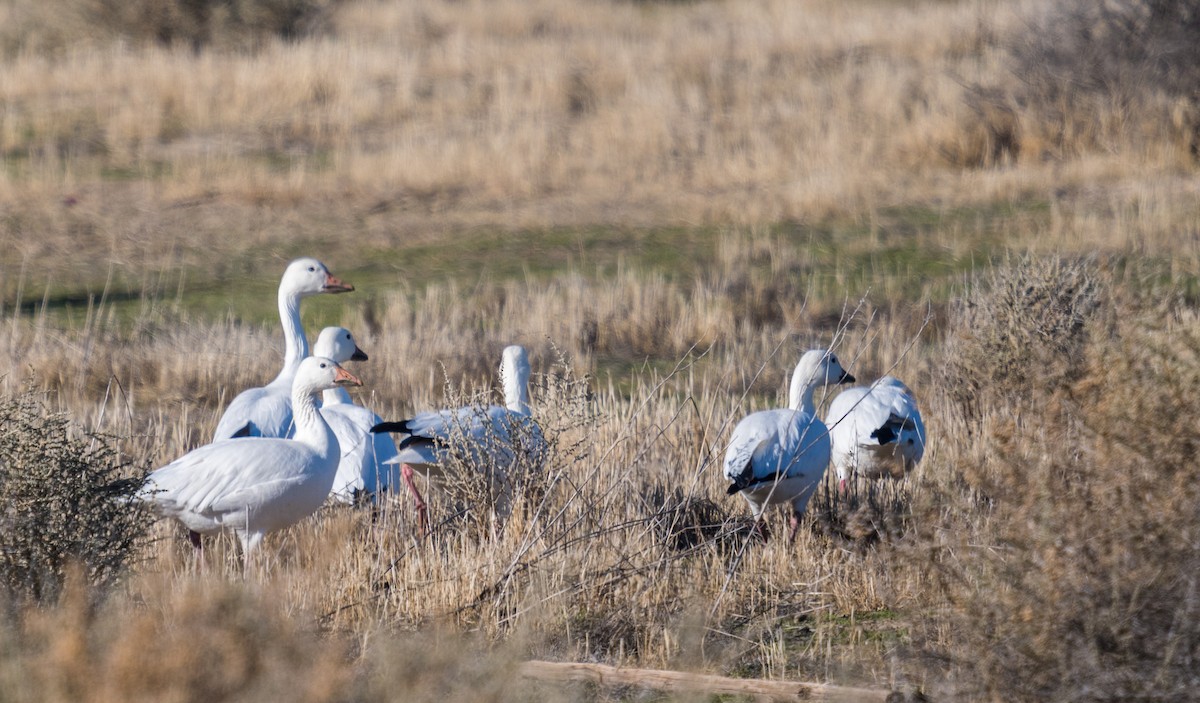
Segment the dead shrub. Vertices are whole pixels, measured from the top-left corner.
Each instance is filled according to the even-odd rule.
[[[951,309],[945,354],[938,385],[968,418],[979,418],[985,407],[1002,397],[1041,398],[1072,380],[1081,371],[1082,350],[1102,297],[1096,264],[1086,259],[1041,258],[1027,257],[997,268],[976,279],[967,293]]]
[[[141,504],[129,500],[139,487],[146,468],[133,466],[118,451],[111,437],[74,431],[66,415],[47,411],[35,394],[29,392],[0,402],[0,507],[0,586],[12,603],[51,603],[59,599],[71,568],[82,568],[85,583],[102,593],[120,579],[142,543],[152,517]]]
[[[1091,2],[1087,0],[1065,0],[1055,4],[1043,17],[1031,18],[1027,30],[1009,44],[1010,64],[1020,83],[1014,90],[1014,99],[1022,105],[1029,132],[1036,131],[1061,156],[1096,148],[1108,148],[1119,141],[1179,131],[1196,152],[1195,112],[1200,108],[1200,10],[1192,0],[1118,0],[1114,2]],[[1180,122],[1178,100],[1184,100],[1184,110],[1192,117]]]
[[[893,543],[901,539],[911,527],[911,497],[908,483],[902,480],[856,480],[848,482],[848,491],[840,493],[831,477],[827,477],[808,509],[814,516],[813,524],[816,531],[846,549],[861,551],[881,543]]]
[[[271,38],[296,39],[329,31],[331,15],[339,0],[70,0],[53,3],[53,10],[37,7],[40,3],[18,2],[15,15],[21,21],[17,33],[0,32],[0,45],[12,51],[23,48],[38,51],[58,50],[77,44],[81,39],[125,41],[166,46],[183,45],[197,50],[208,47],[238,50],[255,49]]]
[[[926,628],[926,646],[954,668],[957,694],[969,698],[1017,701],[1170,700],[1192,698],[1200,663],[1200,527],[1195,518],[1200,510],[1196,456],[1200,435],[1192,410],[1200,391],[1200,339],[1194,312],[1139,302],[1120,308],[1104,302],[1117,321],[1111,335],[1084,336],[1072,342],[1076,373],[1063,375],[1055,397],[1026,398],[1027,380],[1016,375],[992,376],[992,382],[1005,384],[975,437],[944,437],[943,454],[957,457],[956,480],[933,485],[916,510],[921,537],[909,544],[913,562],[936,582],[927,608],[916,610]],[[1038,340],[1047,320],[1029,315],[1023,339]],[[986,452],[975,452],[967,445],[986,446]]]
[[[1021,151],[1021,139],[1019,113],[1012,103],[1011,98],[1002,91],[976,86],[967,92],[965,99],[969,110],[968,117],[957,126],[954,140],[942,143],[939,148],[944,159],[953,165],[965,168],[981,168],[1006,165],[1016,161]]]
[[[648,511],[647,518],[659,543],[670,551],[685,553],[709,546],[718,550],[723,555],[733,554],[742,546],[751,532],[752,525],[730,513],[728,506],[709,499],[688,495],[682,488],[657,485],[646,489],[645,506]]]

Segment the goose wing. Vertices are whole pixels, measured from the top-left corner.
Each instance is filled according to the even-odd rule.
[[[830,459],[830,443],[827,430],[820,420],[803,411],[785,409],[758,412],[748,416],[736,426],[726,453],[724,468],[725,476],[734,483],[727,490],[731,494],[760,483],[804,475],[823,473]]]
[[[908,466],[920,460],[924,450],[925,430],[915,399],[904,385],[887,377],[869,388],[863,387],[849,389],[838,396],[831,405],[828,415],[832,445],[832,459],[840,478],[847,478],[851,468],[863,462],[889,462],[898,457]]]
[[[732,494],[758,482],[775,477],[779,464],[778,459],[781,447],[779,442],[778,425],[770,411],[749,414],[734,427],[726,450],[724,462],[724,477],[733,482],[727,491]]]
[[[139,495],[154,504],[162,512],[169,515],[188,513],[200,515],[213,515],[261,503],[277,496],[289,486],[310,479],[310,468],[315,456],[311,449],[299,443],[273,438],[251,438],[221,441],[198,448],[149,475]]]
[[[442,462],[450,451],[463,452],[473,464],[492,463],[506,466],[514,460],[516,450],[524,452],[540,465],[547,451],[547,446],[540,428],[532,418],[504,407],[494,406],[469,406],[457,409],[422,413],[404,421],[381,423],[372,428],[372,432],[395,432],[407,435],[396,446],[396,456],[384,463],[433,464]]]
[[[893,445],[896,452],[902,456],[907,463],[914,464],[923,457],[926,436],[924,423],[915,399],[911,394],[894,388],[884,388],[883,400],[886,404],[887,418],[871,432],[870,437],[882,446]]]
[[[289,395],[285,392],[280,392],[270,387],[247,389],[234,398],[219,421],[212,441],[216,441],[238,437],[289,437],[292,430],[292,409]]]

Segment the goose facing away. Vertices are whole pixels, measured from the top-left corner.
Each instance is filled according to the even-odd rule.
[[[372,433],[370,429],[383,420],[375,412],[354,403],[345,388],[337,387],[323,391],[321,413],[333,430],[339,441],[341,457],[331,496],[339,502],[353,504],[361,496],[374,497],[378,492],[389,488],[389,467],[382,464],[397,455],[395,443],[389,434]],[[314,354],[332,359],[340,364],[349,361],[366,361],[369,357],[358,346],[352,334],[343,327],[327,327],[321,331],[313,347]]]
[[[791,503],[791,539],[795,537],[803,510],[822,478],[830,460],[830,442],[827,429],[816,415],[813,394],[818,387],[853,382],[855,378],[843,369],[836,356],[824,350],[810,350],[803,354],[793,373],[790,385],[788,408],[759,411],[746,416],[734,428],[725,454],[724,476],[732,482],[728,489],[730,495],[740,493],[750,506],[757,527],[765,536],[762,515],[768,505]]]
[[[309,348],[300,317],[300,304],[303,298],[324,293],[339,293],[353,291],[353,286],[342,281],[332,275],[323,263],[313,258],[300,258],[291,262],[284,271],[278,290],[278,305],[285,341],[285,356],[281,371],[267,386],[248,389],[237,395],[229,405],[220,419],[214,435],[214,441],[236,437],[285,437],[289,435],[292,422],[291,393],[292,381],[301,360],[309,355]]]
[[[856,474],[871,479],[886,477],[902,478],[923,458],[926,438],[925,427],[915,398],[909,388],[897,378],[885,375],[869,387],[863,386],[847,389],[834,399],[827,415],[832,446],[832,462],[838,475],[840,490],[845,490],[847,480]]]
[[[300,363],[294,378],[292,393],[296,430],[294,438],[242,438],[222,440],[197,448],[149,475],[137,497],[146,502],[161,516],[175,518],[196,535],[230,529],[237,535],[247,556],[258,547],[265,534],[288,527],[316,511],[329,495],[339,462],[338,440],[319,412],[314,395],[326,389],[347,385],[361,385],[360,381],[329,358],[309,357]]]
[[[465,457],[468,463],[480,470],[491,470],[493,479],[501,488],[497,509],[502,512],[507,504],[508,472],[521,457],[527,457],[532,467],[539,468],[545,459],[547,446],[539,426],[530,414],[528,386],[531,369],[525,349],[517,344],[504,348],[499,373],[505,396],[505,406],[472,406],[421,413],[408,420],[378,423],[371,432],[395,432],[407,435],[397,445],[398,455],[386,463],[401,465],[401,478],[413,496],[422,530],[427,529],[427,508],[412,478],[417,470],[434,480],[445,471],[451,457]]]

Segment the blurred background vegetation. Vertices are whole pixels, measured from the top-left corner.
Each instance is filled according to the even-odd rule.
[[[248,700],[287,695],[319,700],[631,700],[632,690],[537,686],[515,676],[513,662],[539,656],[924,691],[936,700],[1190,699],[1198,656],[1195,430],[1200,250],[1200,10],[1184,0],[619,2],[579,0],[145,2],[0,0],[0,493],[4,498],[0,680],[11,700]],[[493,392],[500,349],[513,342],[529,347],[536,372],[533,405],[555,448],[551,469],[502,531],[472,502],[470,490],[430,497],[444,518],[432,543],[419,541],[405,502],[373,512],[331,508],[269,541],[263,570],[243,579],[232,543],[218,541],[201,569],[171,525],[153,526],[119,499],[139,474],[205,442],[231,395],[273,377],[280,361],[274,290],[288,259],[317,255],[356,293],[304,302],[309,337],[325,324],[347,325],[370,355],[359,400],[389,418]],[[893,372],[917,391],[931,436],[924,464],[906,481],[821,493],[797,545],[751,541],[742,504],[725,496],[718,468],[728,430],[745,412],[777,404],[800,351],[829,344],[862,380]]]

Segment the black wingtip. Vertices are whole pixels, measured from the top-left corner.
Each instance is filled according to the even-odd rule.
[[[878,441],[880,445],[885,445],[893,442],[897,439],[898,435],[890,426],[884,426],[872,432],[870,436]]]
[[[408,420],[402,421],[389,421],[381,422],[371,427],[370,432],[375,433],[388,433],[390,432],[405,433],[409,432]]]
[[[432,444],[435,442],[431,438],[414,435],[410,435],[402,439],[397,445],[397,450],[401,451],[410,446],[416,444]]]
[[[252,436],[253,428],[253,422],[247,422],[246,424],[231,435],[230,438],[243,438]]]
[[[727,491],[727,495],[734,495],[740,492],[743,488],[737,483],[733,483],[728,486]]]

